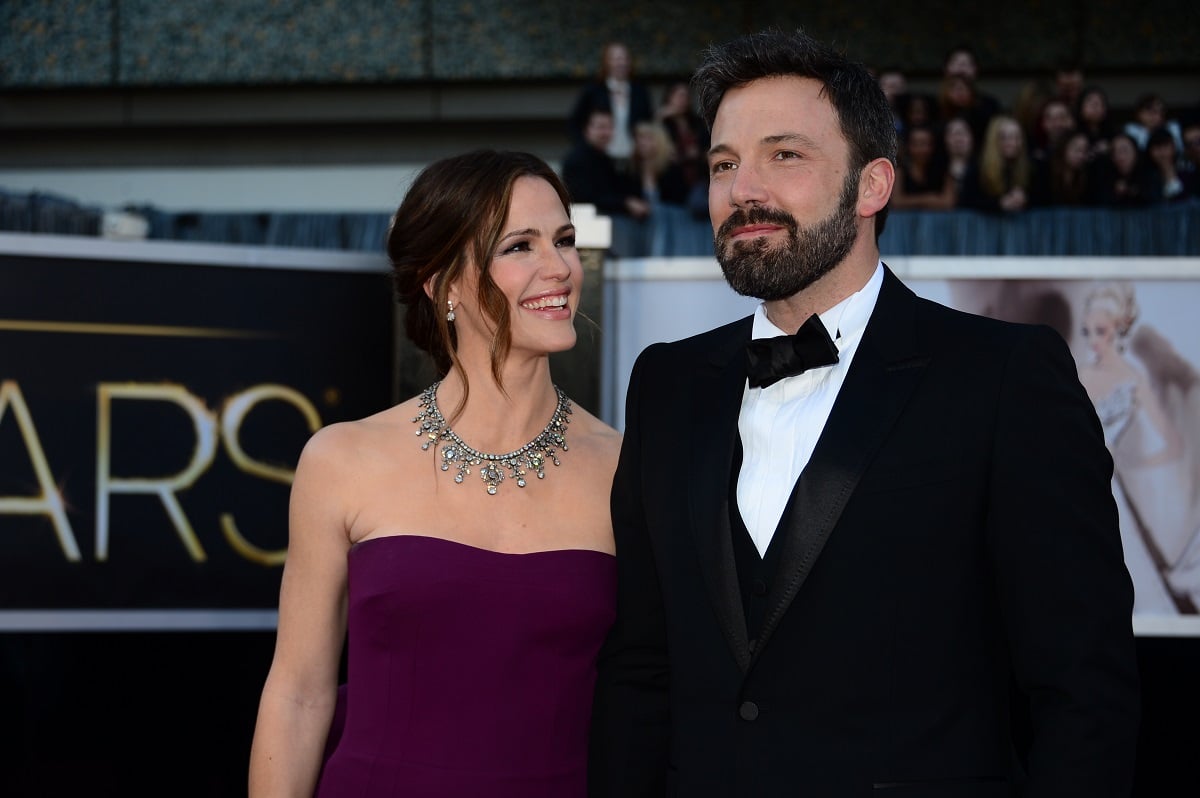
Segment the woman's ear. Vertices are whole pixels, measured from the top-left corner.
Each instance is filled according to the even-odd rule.
[[[438,285],[438,281],[442,278],[442,274],[435,274],[426,280],[424,284],[424,291],[431,301],[434,300],[435,295]],[[459,293],[458,290],[458,282],[456,281],[449,284],[447,288],[447,299],[457,305]]]

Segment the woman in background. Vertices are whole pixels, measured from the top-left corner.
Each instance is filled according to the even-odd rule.
[[[573,347],[582,273],[565,190],[554,172],[534,155],[477,152],[434,163],[418,176],[393,219],[387,245],[408,336],[431,355],[445,377],[418,396],[365,419],[326,427],[314,434],[301,455],[292,490],[289,551],[282,581],[276,651],[263,692],[251,758],[250,796],[418,796],[429,798],[584,798],[588,727],[597,652],[615,614],[615,566],[608,497],[619,446],[619,435],[568,399],[552,382],[547,356]],[[336,703],[339,658],[349,629],[346,715],[331,731],[338,744],[322,762]]]
[[[688,200],[689,186],[682,169],[676,158],[670,138],[661,124],[653,122],[642,122],[635,127],[635,143],[633,156],[631,160],[631,175],[643,198],[652,203],[662,203],[683,207]]]
[[[999,115],[991,119],[980,155],[980,190],[978,196],[979,205],[982,209],[1012,213],[1023,211],[1028,207],[1032,180],[1032,168],[1027,149],[1024,133],[1016,120],[1010,116]]]

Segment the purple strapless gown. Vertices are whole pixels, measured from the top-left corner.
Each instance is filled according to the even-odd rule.
[[[597,652],[615,616],[615,557],[590,550],[565,550],[507,555],[437,538],[406,535],[370,539],[354,546],[349,553],[348,674],[344,724],[335,749],[325,763],[316,794],[320,798],[582,798],[586,793],[587,740]]]

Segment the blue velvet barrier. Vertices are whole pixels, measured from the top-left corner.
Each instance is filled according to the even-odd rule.
[[[885,256],[1179,256],[1200,254],[1200,200],[1137,209],[1082,208],[1078,207],[1038,208],[1018,214],[989,214],[969,211],[891,211],[880,244]],[[387,213],[171,213],[152,208],[129,209],[148,218],[151,239],[368,251],[382,251],[390,217]],[[708,256],[713,254],[712,233],[708,219],[698,218],[684,207],[656,205],[649,220],[613,217],[610,256],[619,258]],[[100,212],[46,195],[0,194],[0,230],[94,235],[98,232]]]

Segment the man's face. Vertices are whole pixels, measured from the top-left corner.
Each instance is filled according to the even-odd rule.
[[[614,131],[614,124],[611,116],[604,113],[593,113],[589,119],[584,131],[585,141],[595,149],[606,150],[611,142]]]
[[[716,254],[728,281],[736,292],[770,301],[791,296],[831,271],[844,260],[860,235],[874,235],[869,221],[857,212],[859,170],[849,170],[849,145],[843,137],[834,108],[822,95],[822,85],[814,79],[789,76],[760,79],[725,92],[713,123],[710,168],[709,208],[715,235]]]

